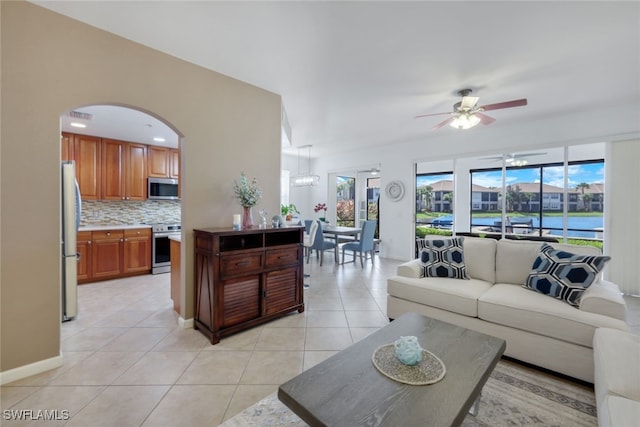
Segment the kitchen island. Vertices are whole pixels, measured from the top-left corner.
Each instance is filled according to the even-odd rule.
[[[173,306],[175,311],[180,315],[180,287],[181,265],[181,235],[173,235],[169,237],[170,242],[171,276],[170,278],[171,282],[171,298],[173,302]]]

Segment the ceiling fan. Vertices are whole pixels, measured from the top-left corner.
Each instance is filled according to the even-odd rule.
[[[537,153],[504,154],[503,156],[499,156],[482,158],[484,160],[488,160],[501,161],[504,159],[506,163],[510,166],[523,166],[528,164],[528,158],[534,156],[544,155],[548,153],[537,152]]]
[[[473,127],[480,123],[487,125],[492,123],[496,120],[482,112],[487,111],[528,105],[527,104],[527,98],[479,106],[477,104],[479,97],[468,96],[472,93],[472,89],[462,89],[456,93],[463,98],[461,101],[454,104],[452,112],[447,112],[428,114],[416,116],[415,118],[419,118],[432,116],[449,114],[451,117],[441,122],[431,129],[436,130],[448,124],[453,127],[459,129],[468,129]]]

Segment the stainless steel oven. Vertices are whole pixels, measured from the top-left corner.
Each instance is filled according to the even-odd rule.
[[[157,224],[152,226],[152,274],[166,273],[171,271],[170,248],[170,241],[169,237],[173,235],[178,237],[181,233],[181,224]]]

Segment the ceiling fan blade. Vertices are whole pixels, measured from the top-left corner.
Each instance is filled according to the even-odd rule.
[[[475,106],[477,103],[479,99],[478,97],[467,96],[463,96],[460,107],[460,109],[465,110],[472,110]]]
[[[478,112],[477,112],[473,114],[476,115],[480,120],[483,125],[488,125],[494,122],[497,120],[485,114]]]
[[[516,107],[521,106],[527,106],[527,99],[520,99],[516,100],[486,105],[479,107],[484,111],[500,109]]]
[[[431,130],[436,130],[441,128],[447,125],[452,122],[455,118],[453,116],[445,120],[434,126]]]
[[[449,112],[441,112],[443,113],[439,113],[427,114],[415,116],[414,118],[419,118],[433,116],[441,115],[452,114]]]

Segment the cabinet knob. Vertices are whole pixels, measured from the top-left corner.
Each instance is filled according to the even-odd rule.
[[[106,233],[107,236],[111,236],[111,233],[109,232]]]
[[[120,242],[123,242],[124,240],[125,239],[120,239]]]
[[[91,243],[92,245],[92,241],[88,241],[89,246]]]
[[[137,235],[140,235],[142,233],[139,231],[138,230]]]
[[[128,240],[128,238],[125,238],[124,241],[127,242]]]

